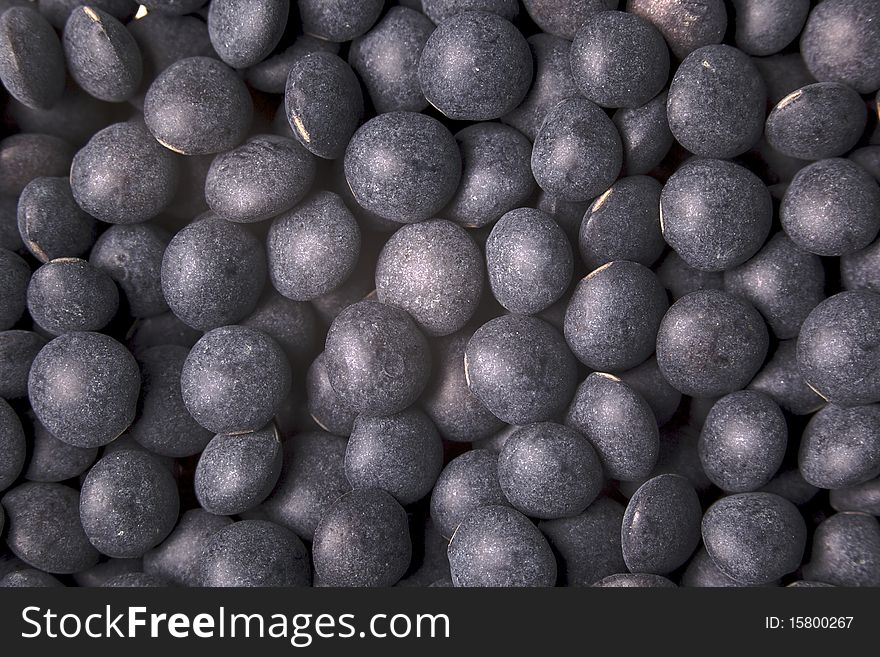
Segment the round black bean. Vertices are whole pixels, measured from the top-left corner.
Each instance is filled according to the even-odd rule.
[[[165,249],[161,272],[161,284],[165,299],[174,314],[191,327],[206,330],[241,320],[252,312],[258,302],[265,283],[267,266],[264,251],[259,241],[240,226],[209,214],[194,221],[177,233]]]
[[[429,103],[452,120],[482,121],[496,119],[516,108],[526,96],[532,82],[533,74],[532,55],[525,38],[509,21],[496,14],[482,11],[466,11],[452,16],[445,20],[432,32],[425,45],[419,63],[419,78],[423,92]]]
[[[549,194],[571,201],[587,201],[602,193],[613,184],[622,167],[623,155],[621,140],[616,128],[604,112],[591,101],[581,98],[573,98],[562,101],[549,111],[535,139],[532,155],[532,172],[539,186]]]
[[[80,520],[80,493],[74,489],[58,483],[34,483],[28,482],[19,485],[4,494],[1,501],[7,517],[7,527],[5,533],[5,542],[14,555],[29,565],[49,573],[66,574],[79,572],[96,564],[100,555],[87,538]]]
[[[73,197],[69,179],[65,177],[40,177],[32,180],[22,191],[17,208],[17,226],[23,243],[30,253],[43,263],[62,257],[83,257],[93,246],[97,232],[97,224],[94,218],[81,209]]]
[[[462,155],[462,177],[456,193],[442,213],[444,217],[470,228],[478,228],[492,224],[504,214],[524,204],[534,192],[536,185],[531,170],[531,144],[525,136],[512,128],[494,123],[486,122],[468,126],[455,135]]]
[[[723,0],[702,0],[698,3],[683,3],[676,0],[626,0],[626,10],[652,22],[663,35],[676,57],[682,60],[691,52],[703,46],[720,43],[727,29],[727,13]]]
[[[505,213],[493,227],[485,246],[488,277],[493,296],[509,313],[536,314],[546,309],[562,297],[571,282],[573,267],[572,249],[569,240],[560,226],[547,213],[531,208],[518,208]]]
[[[138,89],[142,81],[143,65],[139,47],[131,34],[120,21],[98,7],[81,6],[71,12],[65,24],[63,32],[63,46],[68,69],[76,82],[84,91],[100,100],[112,102],[120,102],[130,99]]]
[[[819,257],[800,248],[783,233],[776,233],[758,253],[745,263],[725,272],[724,277],[725,290],[749,301],[760,311],[776,337],[784,340],[796,337],[804,320],[813,308],[825,298],[825,272]]]
[[[802,33],[800,42],[801,52],[811,73],[820,81],[837,81],[847,84],[860,93],[872,93],[880,87],[880,7],[871,0],[833,0],[821,6],[817,6],[812,10]]]
[[[616,11],[596,13],[579,27],[571,48],[571,69],[573,78],[582,95],[603,107],[616,108],[620,107],[637,108],[654,98],[665,87],[669,74],[669,51],[662,35],[651,23],[635,14]]]
[[[803,431],[798,457],[799,470],[807,482],[815,486],[827,489],[839,489],[861,484],[880,476],[880,404],[872,404],[850,408],[828,404],[813,416]]]
[[[664,317],[658,332],[656,347],[658,364],[665,378],[681,393],[697,397],[712,397],[742,389],[760,369],[767,353],[769,341],[767,328],[759,313],[749,303],[727,293],[715,290],[704,290],[689,294],[674,303]]]
[[[553,419],[565,408],[572,396],[576,383],[575,359],[559,332],[545,321],[534,317],[518,315],[505,315],[490,321],[479,328],[467,343],[464,359],[465,377],[471,392],[497,417],[506,422],[519,425]]]
[[[637,263],[622,260],[607,263],[586,276],[577,286],[566,310],[564,332],[567,343],[579,360],[593,370],[614,371],[630,369],[643,362],[653,353],[659,327],[669,307],[667,296],[656,275],[644,266]]]
[[[498,471],[498,455],[490,451],[482,449],[473,449],[457,457],[448,463],[441,473],[433,489],[430,504],[431,517],[441,534],[449,540],[453,537],[458,527],[472,511],[484,506],[507,505],[507,500],[499,484]]]
[[[376,295],[378,300],[407,311],[426,334],[434,336],[448,335],[462,328],[473,316],[483,293],[484,265],[479,247],[465,230],[452,222],[444,220],[431,220],[420,223],[402,226],[387,241],[376,262]]]
[[[358,261],[361,245],[361,232],[357,222],[341,198],[333,192],[318,192],[290,211],[273,220],[266,239],[266,248],[269,275],[274,288],[287,298],[300,301],[310,300],[331,292],[341,286],[352,273]]]
[[[680,567],[690,558],[700,541],[700,524],[702,516],[702,509],[694,487],[685,477],[672,474],[661,474],[642,484],[629,501],[622,522],[622,554],[627,567],[633,573],[668,574]]]
[[[758,177],[743,166],[728,161],[712,159],[692,159],[679,168],[668,180],[662,191],[660,203],[661,230],[666,241],[688,265],[705,271],[720,271],[740,265],[754,255],[764,243],[770,231],[772,219],[772,202],[768,190]]]
[[[301,540],[292,532],[271,522],[259,520],[244,520],[227,526],[214,533],[208,541],[198,561],[198,582],[201,587],[294,587],[309,586],[311,579],[311,569],[307,551]]]
[[[819,304],[805,320],[800,332],[797,345],[797,361],[799,369],[806,383],[827,401],[847,405],[868,404],[880,401],[880,307],[880,294],[866,290],[838,293]]]
[[[142,564],[145,573],[158,577],[177,586],[199,586],[198,572],[199,558],[210,538],[221,529],[233,523],[228,517],[214,515],[196,507],[183,513],[176,527],[162,543],[144,554]]]
[[[805,86],[785,96],[773,109],[767,119],[765,129],[765,139],[778,153],[805,160],[816,160],[839,156],[851,150],[862,136],[867,122],[867,114],[864,103],[857,93],[845,85],[834,82],[823,82]]]
[[[382,114],[366,122],[353,136],[347,147],[344,164],[346,180],[356,201],[364,208],[384,218],[405,223],[417,222],[430,218],[442,209],[454,196],[461,176],[461,160],[458,147],[453,136],[443,124],[429,116],[408,112],[391,112]]]
[[[423,48],[434,28],[430,19],[423,14],[407,7],[393,6],[369,32],[353,41],[349,50],[348,62],[359,75],[377,112],[381,113],[401,111],[420,112],[429,104],[423,95],[418,76],[418,65]],[[431,17],[430,10],[426,7],[425,12]]]
[[[343,155],[352,136],[363,118],[364,106],[362,93],[357,77],[348,64],[335,54],[319,51],[307,55],[296,61],[290,70],[285,89],[285,111],[294,136],[308,151],[321,158],[335,159]]]
[[[547,541],[537,528],[523,515],[509,506],[481,506],[472,511],[459,526],[450,542],[448,552],[452,581],[455,587],[523,587],[554,586],[557,578],[556,559]]]
[[[550,421],[527,425],[515,431],[505,443],[498,458],[498,480],[504,495],[516,509],[530,517],[548,519],[573,516],[582,513],[597,497],[604,483],[602,468],[596,452],[586,439],[571,428]]]
[[[603,373],[591,373],[578,388],[565,419],[565,423],[585,436],[598,453],[604,472],[612,479],[627,481],[639,480],[648,477],[657,463],[659,447],[659,434],[656,420],[650,407],[639,393],[615,376]]]
[[[280,41],[286,27],[291,0],[217,0],[210,3],[207,19],[208,30],[212,45],[222,60],[231,67],[239,69],[251,66],[266,58]]]
[[[127,429],[135,418],[141,380],[136,361],[129,351],[111,337],[94,332],[71,332],[56,338],[47,344],[37,355],[30,370],[28,383],[29,397],[35,415],[53,436],[71,445],[88,448],[105,445],[115,439]]]
[[[744,584],[764,584],[775,580],[795,570],[801,562],[806,542],[806,527],[804,519],[793,504],[780,496],[768,493],[742,493],[722,498],[707,510],[702,521],[702,534],[705,545],[714,563],[725,575]]]
[[[811,561],[804,569],[804,575],[809,578],[835,586],[864,586],[873,587],[880,586],[880,526],[877,519],[867,514],[846,512],[836,514],[823,521],[817,528],[812,542]]]
[[[734,157],[743,153],[755,145],[762,136],[765,115],[766,91],[762,77],[748,56],[736,48],[724,45],[711,45],[694,50],[684,60],[675,73],[669,90],[667,112],[669,127],[676,140],[688,150],[696,155],[721,159]]]
[[[144,119],[149,130],[160,144],[177,153],[186,154],[204,154],[225,151],[240,143],[249,130],[253,113],[253,106],[250,95],[243,81],[223,63],[207,57],[189,57],[173,63],[156,78],[147,91],[144,102]]]
[[[307,34],[333,42],[344,42],[349,41],[367,32],[374,24],[382,11],[385,0],[297,0],[303,31]]]
[[[188,354],[181,370],[181,394],[186,408],[200,425],[216,433],[242,433],[261,429],[270,421],[286,398],[291,386],[291,374],[289,362],[279,344],[264,332],[243,326],[232,325],[211,330],[201,337]]]
[[[585,213],[580,224],[578,241],[581,256],[585,265],[592,271],[615,260],[626,260],[650,266],[661,256],[665,245],[660,224],[660,209],[661,185],[652,177],[637,175],[620,179],[594,202]]]
[[[785,419],[779,407],[768,395],[752,390],[743,390],[726,395],[714,404],[705,421],[700,435],[699,446],[700,461],[708,478],[725,492],[739,493],[753,491],[767,484],[774,476],[782,463],[787,444],[788,430]]]
[[[274,135],[257,135],[238,147],[217,156],[213,161],[206,177],[204,193],[207,204],[214,212],[228,220],[243,223],[249,223],[263,220],[289,210],[305,196],[314,181],[316,166],[314,158],[295,140]]]
[[[178,161],[172,153],[158,145],[141,122],[115,123],[96,133],[76,155],[70,168],[70,187],[76,201],[85,212],[102,221],[115,224],[139,223],[156,216],[170,204],[177,189],[179,172]]]
[[[384,417],[370,417],[360,414],[355,420],[345,455],[345,474],[354,489],[373,488],[384,490],[394,496],[403,506],[415,502],[429,494],[440,473],[443,462],[443,446],[439,434],[431,421],[422,410],[411,408],[397,414]]]
[[[217,515],[238,515],[253,509],[271,493],[278,480],[282,465],[282,447],[277,427],[270,425],[264,429],[244,434],[218,434],[206,446],[199,459],[195,472],[194,487],[198,501],[205,510]]]
[[[872,176],[859,166],[846,159],[834,158],[816,162],[800,170],[786,190],[780,209],[781,226],[797,246],[821,256],[839,256],[852,253],[868,246],[880,231],[880,189]]]
[[[13,97],[27,107],[42,110],[51,109],[61,98],[64,90],[65,66],[64,55],[58,38],[51,26],[39,12],[26,6],[8,8],[0,17],[0,81]]]
[[[44,264],[35,271],[28,286],[27,297],[28,311],[36,325],[45,332],[53,336],[72,331],[97,331],[106,326],[116,313],[119,305],[119,294],[115,283],[109,275],[86,261],[76,258],[60,258]]]
[[[349,306],[336,317],[330,327],[325,344],[325,361],[331,386],[350,409],[365,415],[390,415],[404,410],[416,400],[428,383],[431,367],[427,341],[410,316],[404,311],[389,305],[373,301],[363,301]]]
[[[323,586],[351,586],[364,587],[390,586],[398,582],[409,566],[412,553],[412,545],[406,513],[390,494],[378,489],[360,489],[343,495],[322,518],[315,531],[313,546],[313,556],[316,580]]]
[[[120,450],[104,456],[90,469],[83,482],[80,503],[80,514],[82,525],[89,540],[99,551],[113,557],[139,557],[165,539],[174,527],[178,519],[179,501],[177,486],[170,472],[146,452],[131,450]]]
[[[812,3],[808,0],[732,0],[736,16],[735,41],[739,48],[750,55],[759,56],[771,55],[782,50],[798,37],[805,23]]]

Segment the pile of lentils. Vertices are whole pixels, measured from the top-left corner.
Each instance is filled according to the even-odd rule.
[[[96,0],[0,0],[0,72],[5,136],[0,146],[0,586],[880,586],[880,199],[880,3],[875,0],[217,0]]]

